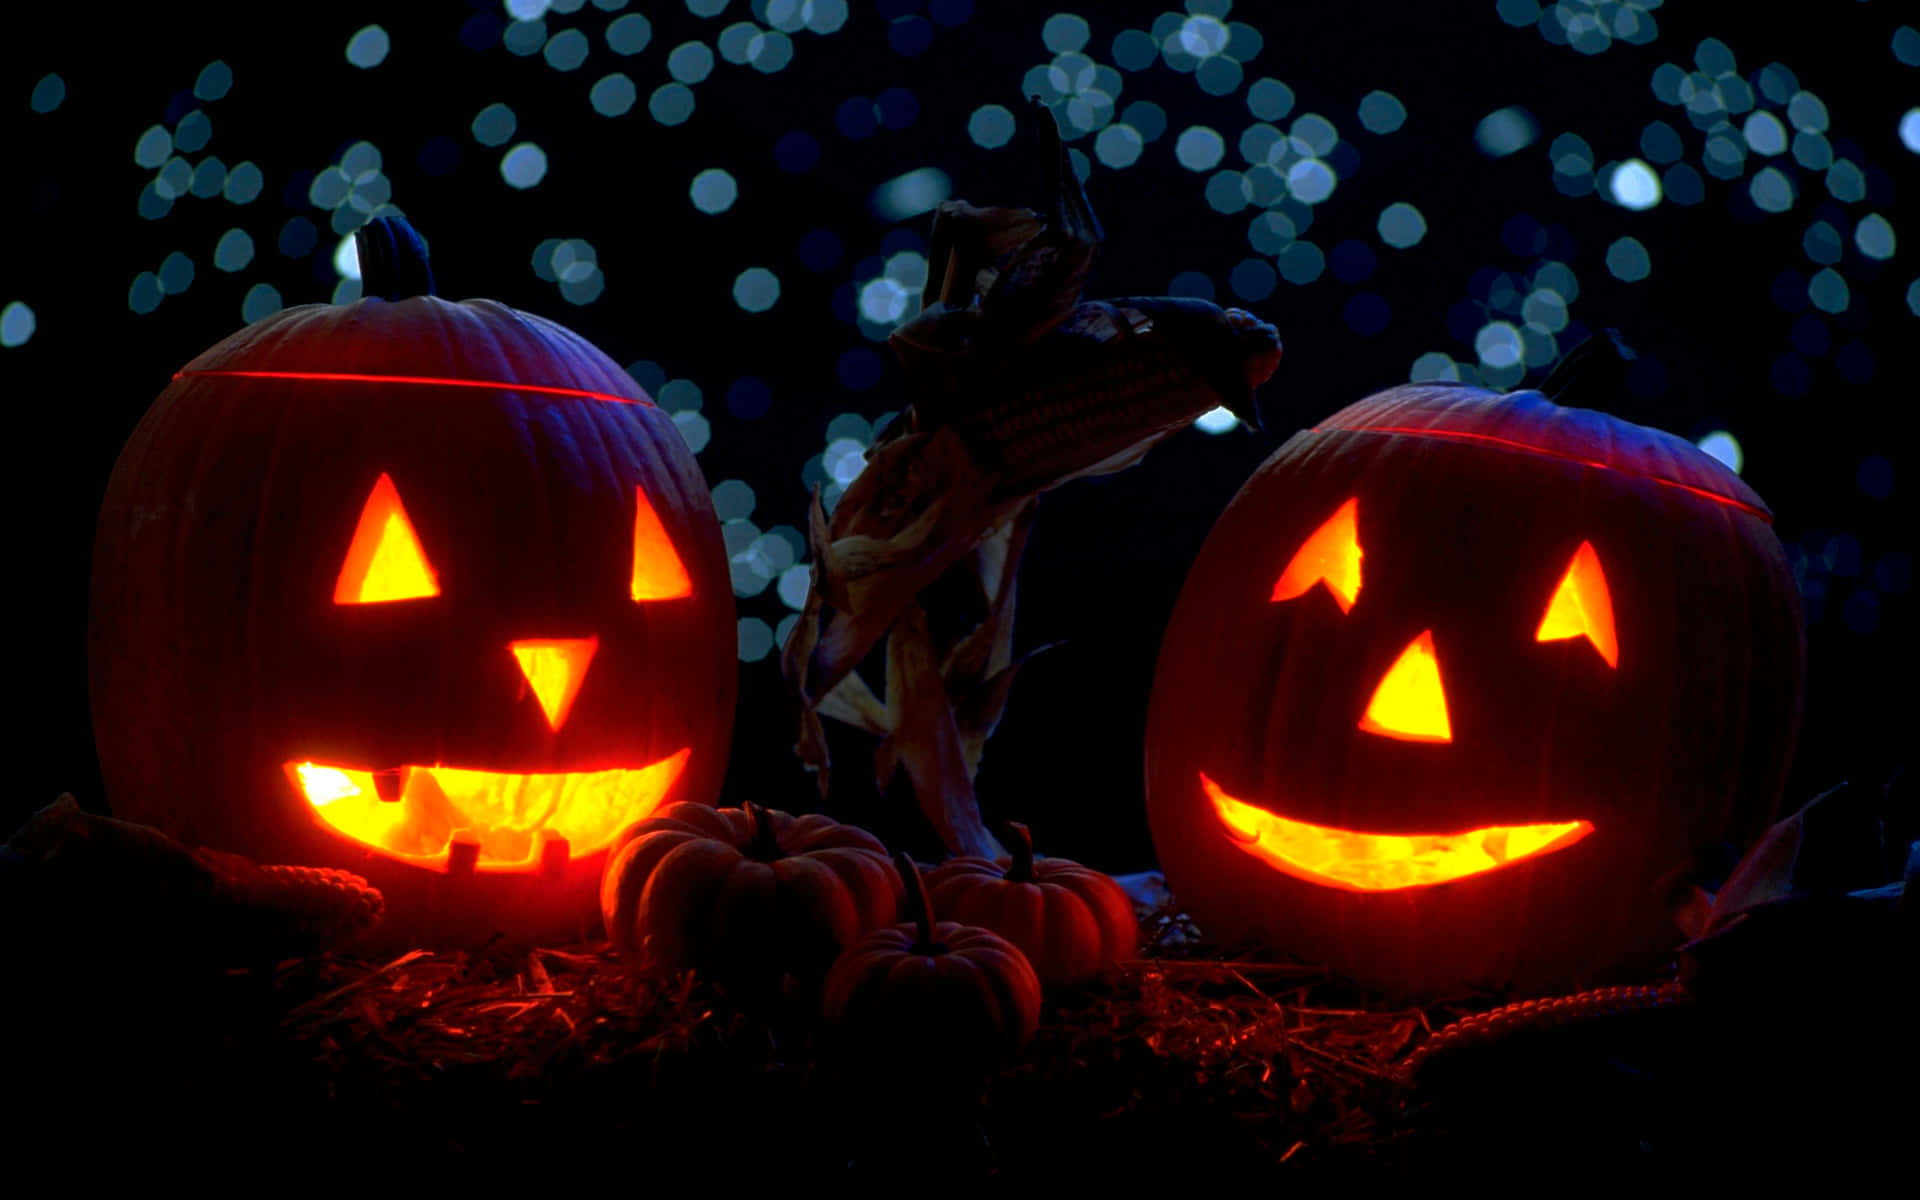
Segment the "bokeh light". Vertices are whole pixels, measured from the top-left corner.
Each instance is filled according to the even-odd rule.
[[[724,212],[732,207],[738,196],[738,185],[733,176],[725,170],[717,168],[709,168],[698,173],[691,182],[689,192],[694,207],[705,213],[716,214]]]
[[[485,146],[500,146],[506,144],[513,136],[517,128],[517,118],[512,108],[503,103],[495,102],[480,110],[470,124],[470,130],[476,141]]]
[[[621,72],[614,72],[599,79],[589,92],[589,102],[596,112],[606,117],[619,117],[629,112],[637,100],[637,89],[631,78]]]
[[[1479,122],[1474,133],[1475,142],[1482,152],[1493,157],[1503,157],[1519,151],[1532,143],[1538,137],[1538,123],[1529,111],[1519,106],[1509,106],[1490,113]]]
[[[47,114],[57,110],[66,98],[67,88],[64,80],[58,73],[48,73],[36,82],[30,96],[30,107],[33,112],[40,114]]]
[[[1041,35],[1044,46],[1058,55],[1081,50],[1090,38],[1091,29],[1085,18],[1069,13],[1059,13],[1048,17],[1042,26]]]
[[[391,49],[390,37],[381,25],[373,24],[364,27],[351,36],[345,48],[345,54],[348,61],[358,68],[370,69],[384,62]]]
[[[703,42],[689,41],[676,46],[667,56],[667,68],[672,77],[680,83],[690,85],[704,81],[715,67],[714,51]]]
[[[1788,138],[1785,127],[1773,113],[1763,110],[1756,110],[1748,115],[1742,127],[1742,134],[1750,150],[1761,155],[1773,156],[1785,153],[1788,148]]]
[[[1785,212],[1792,207],[1795,197],[1792,181],[1786,174],[1777,168],[1767,167],[1756,173],[1749,186],[1751,197],[1755,205],[1763,211],[1773,213]]]
[[[1404,249],[1418,244],[1427,233],[1427,225],[1424,216],[1416,206],[1406,202],[1396,202],[1384,209],[1376,223],[1376,230],[1381,240],[1389,246]]]
[[[1220,134],[1213,129],[1202,124],[1186,128],[1176,141],[1175,155],[1180,164],[1192,171],[1206,171],[1216,166],[1224,156],[1225,146]]]
[[[506,152],[500,161],[500,173],[509,186],[524,190],[538,185],[546,177],[548,165],[546,153],[537,145],[530,142],[522,142]]]
[[[271,285],[261,282],[251,286],[242,301],[241,314],[243,322],[250,323],[260,320],[280,310],[284,305],[279,291]],[[151,306],[143,310],[136,304],[135,311],[151,311]],[[158,302],[157,293],[154,298],[154,305]],[[136,292],[140,282],[136,280]],[[156,279],[153,287],[158,287]]]
[[[1288,244],[1277,257],[1277,265],[1282,277],[1292,284],[1305,286],[1319,279],[1325,267],[1325,256],[1319,247],[1308,241],[1297,240]]]
[[[1335,186],[1336,180],[1331,168],[1321,160],[1308,158],[1297,161],[1288,168],[1285,178],[1287,191],[1295,199],[1309,205],[1320,203],[1330,196]]]
[[[669,126],[683,124],[691,117],[695,109],[695,98],[691,89],[680,83],[668,83],[656,88],[649,98],[649,112],[658,123]]]
[[[1609,272],[1621,281],[1634,282],[1647,278],[1651,271],[1651,258],[1646,248],[1637,238],[1623,237],[1610,244],[1605,259]]]
[[[772,271],[761,267],[752,267],[741,272],[735,279],[732,292],[736,304],[745,311],[753,313],[765,312],[773,307],[780,295],[780,281]]]
[[[1406,108],[1392,93],[1376,89],[1363,97],[1359,107],[1359,115],[1362,126],[1370,132],[1383,135],[1398,130],[1406,119]]]
[[[13,300],[0,309],[0,346],[9,348],[21,346],[31,339],[37,328],[37,318],[32,308],[23,301]]]
[[[1855,244],[1862,254],[1871,259],[1882,260],[1893,257],[1896,249],[1896,241],[1893,226],[1885,217],[1878,213],[1869,213],[1859,221],[1854,234]]]
[[[1648,164],[1638,159],[1630,159],[1615,168],[1609,177],[1607,186],[1612,199],[1622,206],[1635,211],[1644,211],[1658,204],[1662,196],[1659,178]]]
[[[1292,108],[1295,102],[1294,92],[1283,82],[1270,78],[1262,78],[1249,87],[1247,93],[1247,106],[1254,116],[1264,121],[1275,121],[1284,117]]]
[[[1744,454],[1741,444],[1733,434],[1724,430],[1716,430],[1705,435],[1697,442],[1698,448],[1738,475],[1744,466]]]
[[[774,644],[773,629],[758,617],[743,617],[738,619],[737,627],[738,641],[738,658],[743,661],[757,661],[764,658],[772,651]]]
[[[1140,130],[1129,124],[1122,123],[1108,125],[1100,131],[1095,140],[1095,155],[1102,164],[1112,169],[1123,169],[1136,163],[1144,150],[1145,140]]]
[[[609,23],[604,36],[610,50],[621,56],[631,56],[639,53],[647,47],[652,37],[651,22],[640,12],[631,12],[618,17]]]
[[[871,199],[872,208],[882,219],[892,222],[903,221],[931,211],[950,196],[952,189],[949,177],[937,168],[923,167],[892,178],[876,188]]]
[[[1807,289],[1808,299],[1814,307],[1829,313],[1838,313],[1847,310],[1851,300],[1850,290],[1843,276],[1829,266],[1818,272],[1809,280]]]
[[[993,149],[1005,145],[1012,137],[1015,130],[1015,120],[1011,111],[1000,104],[987,104],[975,109],[968,121],[968,135],[974,142],[984,148]]]
[[[1204,433],[1216,435],[1226,433],[1239,426],[1239,418],[1225,407],[1217,407],[1202,414],[1194,420],[1193,425]]]
[[[1278,276],[1274,267],[1263,258],[1246,258],[1236,264],[1229,276],[1229,287],[1237,298],[1250,303],[1264,300],[1271,296],[1277,285]]]

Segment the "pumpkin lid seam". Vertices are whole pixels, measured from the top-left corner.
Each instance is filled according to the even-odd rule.
[[[414,376],[328,372],[250,370],[204,370],[186,369],[174,373],[173,380],[195,377],[227,377],[329,382],[345,382],[500,389],[563,396],[656,407],[651,400],[641,397],[629,397],[588,389],[497,380],[477,380],[432,376]]]
[[[1314,427],[1309,431],[1315,434],[1329,432],[1362,432],[1405,435],[1467,442],[1512,450],[1545,458],[1574,462],[1685,491],[1748,513],[1770,525],[1774,522],[1771,512],[1722,493],[1662,476],[1638,471],[1592,458],[1479,432],[1438,428],[1373,425],[1332,425]]]

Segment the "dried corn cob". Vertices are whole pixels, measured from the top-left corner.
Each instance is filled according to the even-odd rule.
[[[212,873],[214,884],[213,900],[245,918],[240,922],[267,940],[292,947],[314,948],[373,927],[384,913],[384,897],[363,878],[346,870],[285,865],[262,865],[238,855],[198,847],[192,856]]]
[[[1442,1028],[1398,1066],[1400,1079],[1412,1082],[1432,1059],[1449,1057],[1461,1051],[1489,1046],[1516,1034],[1575,1025],[1589,1025],[1626,1014],[1690,1004],[1694,998],[1683,984],[1672,981],[1656,985],[1607,987],[1564,996],[1528,1000],[1465,1017]]]
[[[1270,376],[1280,356],[1279,338],[1274,328],[1238,310],[1222,310],[1203,302],[1157,297],[1081,303],[1064,326],[1031,345],[1013,348],[963,372],[954,392],[915,399],[915,421],[922,430],[950,424],[995,479],[995,499],[1028,494],[1074,478],[1127,466],[1158,441],[1217,406],[1251,417],[1251,390]]]
[[[170,954],[184,961],[228,963],[275,958],[307,952],[370,927],[383,913],[383,897],[360,877],[341,870],[257,864],[242,856],[205,848],[189,848],[158,829],[83,811],[67,794],[32,818],[6,843],[17,864],[20,907],[37,925],[25,934],[55,950],[105,943],[132,955]]]

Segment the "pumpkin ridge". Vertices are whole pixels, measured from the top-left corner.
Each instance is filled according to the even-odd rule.
[[[862,930],[880,925],[891,924],[898,916],[900,901],[896,880],[882,850],[873,851],[856,847],[832,847],[826,850],[813,852],[807,858],[825,866],[842,887],[853,895],[855,909],[860,914]]]
[[[842,880],[828,865],[808,856],[792,856],[771,865],[775,883],[775,901],[783,911],[824,916],[836,950],[843,947],[862,931],[862,917]]]

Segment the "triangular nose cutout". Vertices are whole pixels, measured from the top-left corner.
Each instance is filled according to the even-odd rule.
[[[1451,742],[1451,731],[1431,630],[1418,635],[1399,656],[1379,684],[1359,725],[1362,730],[1402,740],[1429,742]]]
[[[566,720],[597,648],[597,636],[580,639],[529,639],[513,641],[509,646],[553,730],[558,731]]]

